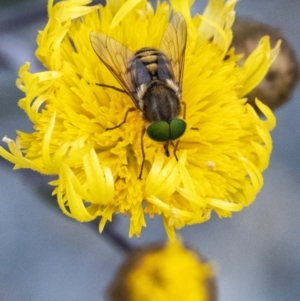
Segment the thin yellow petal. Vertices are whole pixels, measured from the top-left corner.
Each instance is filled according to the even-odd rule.
[[[234,211],[239,211],[243,209],[243,204],[238,204],[230,203],[226,201],[216,199],[212,199],[212,198],[208,200],[208,202],[211,206],[223,209],[223,210]]]
[[[243,84],[243,88],[240,93],[241,97],[245,95],[254,89],[261,81],[265,76],[273,61],[274,61],[280,50],[280,46],[281,42],[278,41],[274,49],[271,50],[270,47],[269,37],[266,36],[260,40],[258,47],[250,54],[242,68],[245,75],[245,79]]]
[[[126,16],[126,15],[132,11],[134,7],[142,1],[143,0],[127,0],[120,8],[114,17],[110,25],[110,29],[112,29],[116,27]]]
[[[113,177],[111,172],[109,168],[104,169],[100,164],[99,159],[98,159],[95,151],[91,149],[90,153],[83,157],[83,164],[85,171],[87,182],[92,199],[91,201],[100,203],[104,205],[112,202],[114,194],[114,184]]]
[[[275,116],[272,112],[272,111],[268,106],[264,104],[260,101],[257,98],[255,102],[261,112],[266,118],[265,124],[267,125],[268,130],[270,130],[270,131],[274,129],[276,125],[276,120]]]

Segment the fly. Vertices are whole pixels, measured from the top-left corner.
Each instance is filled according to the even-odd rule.
[[[100,59],[111,72],[127,94],[129,95],[135,105],[136,109],[140,110],[148,124],[147,128],[142,130],[141,143],[142,147],[143,161],[138,179],[141,179],[145,158],[143,143],[143,137],[145,130],[150,139],[155,141],[164,143],[165,154],[169,157],[169,150],[168,148],[170,144],[174,146],[174,154],[177,160],[176,152],[179,140],[186,130],[186,123],[181,117],[181,108],[184,107],[183,118],[185,117],[185,104],[181,101],[182,83],[187,35],[187,27],[182,13],[176,13],[172,18],[163,35],[160,45],[159,50],[149,47],[145,47],[134,53],[126,47],[117,41],[101,32],[90,32],[90,39],[93,49]],[[126,113],[124,120],[115,127],[106,130],[110,130],[118,127],[125,123],[128,113],[134,109],[129,109]],[[113,88],[115,87],[103,84],[97,84],[106,87]],[[177,140],[175,146],[172,142]]]

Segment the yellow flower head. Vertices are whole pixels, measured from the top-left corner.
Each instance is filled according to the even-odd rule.
[[[194,251],[184,248],[178,241],[165,246],[158,245],[135,251],[127,259],[120,268],[109,289],[109,300],[114,301],[138,301],[142,300],[147,301],[164,301],[168,300],[179,301],[183,300],[194,301],[211,301],[216,300],[216,287],[213,268],[208,262],[204,262]]]
[[[15,164],[15,168],[30,168],[44,174],[57,174],[57,180],[51,182],[60,207],[65,214],[82,222],[89,221],[101,216],[100,232],[114,213],[130,214],[130,236],[139,235],[145,223],[145,214],[162,216],[166,230],[170,238],[175,238],[175,230],[184,226],[208,221],[213,210],[221,217],[227,217],[251,203],[263,185],[261,172],[267,167],[272,146],[269,131],[275,126],[275,119],[270,110],[257,100],[257,104],[265,118],[261,119],[243,97],[256,86],[265,75],[279,48],[271,50],[267,36],[263,38],[256,49],[248,58],[243,66],[236,65],[239,58],[230,47],[232,36],[231,26],[234,20],[234,7],[237,0],[210,0],[203,14],[190,15],[191,1],[158,2],[155,9],[146,0],[108,0],[106,6],[88,6],[90,0],[76,0],[62,1],[55,4],[49,0],[48,8],[49,20],[44,30],[39,32],[36,56],[49,71],[30,73],[28,62],[20,68],[17,85],[26,95],[19,103],[30,119],[35,130],[31,133],[18,132],[17,142],[6,138],[10,152],[0,149],[0,155]],[[187,38],[183,61],[178,62],[181,69],[184,62],[182,87],[179,119],[186,123],[186,129],[179,141],[163,143],[152,140],[144,133],[149,123],[141,109],[142,104],[134,102],[129,95],[137,92],[123,93],[124,86],[99,57],[103,48],[95,49],[89,38],[98,33],[121,46],[126,53],[133,53],[146,46],[158,49],[170,21],[177,11],[183,19]],[[110,52],[124,71],[124,55],[113,45]],[[167,156],[166,143],[171,155]],[[137,178],[142,170],[142,179]],[[138,93],[145,91],[140,88]]]

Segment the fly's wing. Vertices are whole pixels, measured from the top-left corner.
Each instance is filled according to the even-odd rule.
[[[184,58],[186,46],[187,34],[187,28],[185,20],[181,13],[176,13],[172,18],[162,38],[160,46],[160,50],[165,56],[161,55],[161,66],[166,69],[161,68],[161,73],[162,79],[167,79],[168,74],[173,74],[175,82],[181,90],[182,86],[182,81],[184,65]],[[165,57],[169,58],[169,63],[167,62]]]
[[[143,64],[135,59],[133,51],[132,52],[122,44],[100,32],[90,32],[90,38],[91,44],[95,52],[101,60],[115,77],[120,84],[123,88],[128,94],[131,98],[135,104],[138,109],[139,107],[137,95],[137,89],[140,85],[142,83],[148,79],[138,78],[138,73],[147,73],[146,75],[150,76]]]

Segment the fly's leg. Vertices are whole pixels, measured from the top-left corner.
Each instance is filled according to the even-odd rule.
[[[165,154],[168,158],[170,156],[169,147],[170,144],[174,147],[173,152],[173,153],[175,157],[176,161],[178,161],[178,156],[177,158],[176,152],[178,149],[178,147],[180,140],[177,140],[174,145],[174,142],[170,140],[171,141],[167,141],[164,145]]]
[[[169,157],[169,153],[168,146],[170,144],[174,147],[173,152],[173,153],[175,157],[176,161],[178,161],[178,156],[177,158],[176,152],[178,149],[178,147],[180,140],[177,140],[175,143],[175,145],[173,141],[169,141],[165,144],[164,149],[165,147],[165,153],[167,157]],[[186,117],[186,104],[185,102],[181,102],[181,104],[183,108],[183,113],[182,115],[184,120]]]
[[[142,175],[144,166],[145,158],[145,154],[143,142],[143,137],[145,133],[145,128],[144,128],[141,135],[141,144],[142,156],[143,158],[141,167],[140,172],[138,178],[138,180],[142,180]],[[126,112],[126,113],[122,122],[119,124],[115,126],[110,128],[106,128],[107,131],[115,129],[126,123],[127,118],[129,113],[134,111],[137,109],[135,108],[129,108]],[[113,89],[125,94],[129,95],[127,91],[126,91],[110,85],[100,84],[96,83],[97,86],[100,86]]]
[[[142,180],[142,176],[145,160],[145,153],[144,148],[143,139],[145,132],[145,128],[143,128],[141,135],[141,146],[142,154],[143,160],[142,158],[142,163],[139,175],[138,180]]]
[[[169,149],[169,145],[170,143],[173,144],[172,141],[167,141],[164,145],[165,154],[168,158],[170,156]]]
[[[184,102],[181,103],[183,107],[183,119],[187,118],[186,117],[186,103]],[[198,130],[200,129],[196,128],[193,127],[190,129],[194,130]],[[176,147],[175,152],[177,149],[177,147],[179,143],[179,140],[176,144]],[[176,155],[175,156],[176,158]]]
[[[181,102],[181,104],[183,108],[183,118],[185,121],[186,117],[186,103],[185,102]]]
[[[119,127],[125,123],[126,123],[126,120],[129,112],[131,112],[135,110],[135,108],[129,108],[126,112],[124,119],[121,123],[115,126],[110,128],[106,128],[106,130],[111,130],[115,129]],[[97,86],[101,86],[106,88],[110,88],[122,93],[124,93],[128,95],[129,95],[128,92],[122,89],[118,88],[114,86],[103,84],[96,83]]]
[[[125,123],[126,123],[126,122],[129,112],[132,112],[136,110],[135,108],[129,108],[126,112],[125,116],[122,122],[119,124],[115,126],[110,128],[106,128],[106,130],[111,130],[115,129],[119,127]]]
[[[95,85],[100,86],[107,88],[110,88],[122,93],[124,93],[128,95],[128,94],[125,90],[118,88],[114,86],[103,84],[96,83]]]
[[[176,152],[178,149],[178,147],[180,140],[177,140],[175,144],[176,145],[172,145],[174,146],[173,153],[176,159],[177,162],[178,160],[178,156],[177,158]]]

